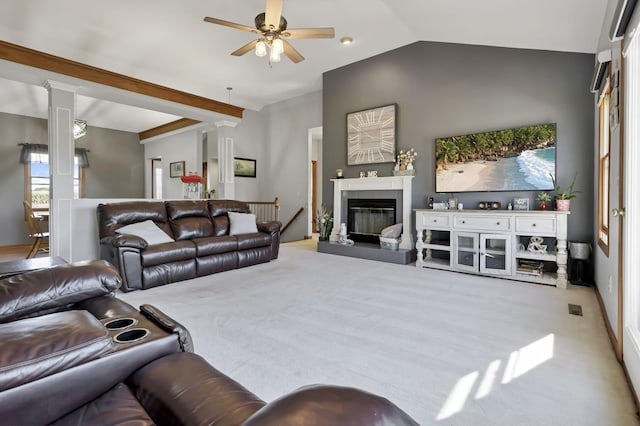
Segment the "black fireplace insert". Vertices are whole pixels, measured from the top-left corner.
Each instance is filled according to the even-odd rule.
[[[380,233],[383,229],[396,223],[396,199],[347,199],[348,212],[347,219],[347,231],[349,238],[355,241],[379,244]]]

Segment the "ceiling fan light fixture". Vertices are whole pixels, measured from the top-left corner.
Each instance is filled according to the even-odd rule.
[[[263,57],[267,55],[267,47],[265,42],[261,40],[257,42],[255,52],[258,57]]]
[[[77,139],[86,135],[87,133],[87,122],[83,120],[79,120],[75,119],[74,122],[73,127],[73,131],[74,139]]]
[[[284,48],[283,41],[279,38],[277,38],[273,40],[271,47],[272,51],[274,51],[278,53],[278,55],[279,55],[284,52]]]
[[[270,62],[276,63],[281,61],[281,56],[280,52],[279,52],[272,47],[270,55]]]

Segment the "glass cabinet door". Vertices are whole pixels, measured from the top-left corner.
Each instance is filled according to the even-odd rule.
[[[460,232],[455,234],[455,255],[454,259],[455,267],[462,270],[478,271],[478,234]]]
[[[492,274],[505,275],[511,273],[511,262],[510,237],[506,235],[493,234],[480,234],[480,272]]]

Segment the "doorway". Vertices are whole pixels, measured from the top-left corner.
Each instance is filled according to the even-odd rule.
[[[307,225],[305,238],[311,238],[313,234],[318,232],[315,221],[315,217],[319,208],[322,204],[322,185],[323,181],[322,172],[322,158],[323,154],[322,147],[322,126],[308,129],[308,190],[307,209],[309,212],[307,216]]]
[[[155,158],[151,160],[151,168],[152,172],[151,175],[151,179],[152,199],[162,199],[162,179],[163,177],[162,162],[161,158]]]

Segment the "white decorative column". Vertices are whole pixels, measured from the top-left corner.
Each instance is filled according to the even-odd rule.
[[[334,201],[333,205],[334,221],[334,227],[329,241],[337,241],[342,217],[342,201],[343,193],[347,191],[396,190],[402,191],[402,217],[403,229],[399,249],[413,250],[412,225],[412,211],[411,207],[412,193],[412,183],[414,176],[389,176],[387,177],[356,178],[342,179],[331,179],[334,184]]]
[[[238,123],[233,121],[224,120],[214,123],[217,128],[218,144],[218,165],[219,169],[218,186],[216,193],[216,198],[227,199],[235,199],[234,166],[234,146],[235,128]]]
[[[73,135],[73,125],[76,114],[76,93],[77,87],[49,80],[43,84],[48,91],[49,114],[48,119],[49,170],[50,176],[50,217],[49,222],[50,240],[49,244],[51,255],[59,256],[69,261],[72,257],[72,242],[71,238],[72,222],[71,204],[74,197],[73,177],[74,173],[74,157],[75,145]]]

